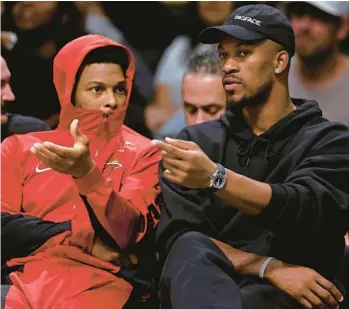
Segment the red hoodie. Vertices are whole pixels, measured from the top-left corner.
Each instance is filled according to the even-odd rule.
[[[158,164],[162,155],[151,144],[149,140],[123,125],[124,118],[129,101],[135,69],[135,63],[132,53],[125,47],[98,35],[87,35],[67,44],[57,55],[54,61],[54,82],[61,105],[60,123],[56,130],[48,132],[39,132],[22,135],[15,135],[8,138],[2,143],[2,194],[1,199],[3,212],[20,213],[55,222],[71,220],[72,230],[53,237],[31,255],[23,258],[15,258],[8,261],[8,266],[23,264],[30,260],[44,258],[51,256],[62,256],[116,272],[119,268],[112,264],[95,258],[89,254],[92,248],[95,234],[87,208],[82,197],[86,197],[87,201],[104,230],[111,236],[121,249],[125,248],[139,241],[147,231],[147,220],[148,206],[154,204],[159,191],[158,180]],[[93,111],[75,107],[71,103],[71,95],[75,80],[75,76],[85,56],[94,49],[109,45],[119,46],[125,49],[128,54],[130,64],[126,72],[127,98],[124,107],[105,115],[100,111]],[[70,124],[75,119],[79,119],[79,130],[89,138],[91,156],[96,164],[94,170],[86,176],[76,179],[69,175],[60,173],[48,168],[29,152],[35,142],[50,141],[60,145],[73,147],[74,141],[70,131]]]

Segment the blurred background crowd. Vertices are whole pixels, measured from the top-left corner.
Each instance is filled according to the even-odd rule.
[[[140,2],[107,1],[93,2],[26,1],[10,2],[1,2],[1,53],[7,63],[11,77],[10,84],[13,92],[4,90],[3,75],[4,70],[2,66],[2,90],[1,111],[2,139],[13,133],[22,133],[32,131],[54,129],[58,124],[60,108],[52,77],[53,59],[61,47],[73,39],[88,33],[99,33],[127,46],[132,50],[136,58],[136,74],[130,107],[128,111],[125,124],[145,136],[161,138],[165,136],[175,136],[185,125],[185,107],[182,96],[182,77],[188,69],[188,60],[193,52],[215,50],[216,46],[200,44],[198,38],[200,31],[205,27],[221,24],[235,8],[261,1],[180,1]],[[299,2],[267,1],[266,4],[279,8],[288,15],[296,36],[297,55],[292,59],[290,74],[290,86],[291,96],[318,100],[326,118],[349,125],[349,38],[349,2]]]

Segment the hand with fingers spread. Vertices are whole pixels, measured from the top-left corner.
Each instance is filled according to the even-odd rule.
[[[166,138],[165,142],[157,140],[152,141],[153,145],[162,151],[163,157],[162,161],[165,169],[164,173],[164,177],[168,180],[182,186],[195,189],[202,188],[208,188],[209,186],[211,177],[217,168],[216,164],[212,161],[209,158],[195,142]]]
[[[70,130],[75,142],[74,143],[73,147],[66,147],[55,144],[51,142],[35,143],[30,150],[39,160],[49,167],[61,173],[70,174],[76,178],[82,177],[88,174],[94,168],[94,163],[90,155],[89,146],[89,142],[86,136],[82,134],[78,128],[78,120],[74,119],[71,124]]]
[[[97,236],[94,241],[94,243],[91,251],[91,255],[103,261],[109,262],[115,264],[119,264],[120,254],[120,253],[112,249],[106,245],[104,243],[101,239]]]
[[[344,299],[340,291],[330,282],[315,271],[309,268],[300,266],[291,265],[275,260],[269,265],[265,274],[265,278],[271,282],[271,284],[285,292],[302,304],[306,308],[338,309],[340,304]]]
[[[125,252],[118,252],[115,250],[106,245],[97,235],[96,237],[91,251],[91,255],[103,261],[109,262],[127,269],[135,265],[137,265],[138,261],[137,257],[133,254]]]

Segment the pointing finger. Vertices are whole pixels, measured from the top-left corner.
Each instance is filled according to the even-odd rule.
[[[174,146],[158,140],[153,140],[152,143],[154,146],[161,150],[166,152],[171,155],[181,159],[185,159],[187,156],[187,155],[186,151],[176,147],[177,146]]]

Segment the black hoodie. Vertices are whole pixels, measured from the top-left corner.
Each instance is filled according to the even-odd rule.
[[[160,256],[164,258],[174,240],[180,235],[190,230],[198,231],[227,243],[238,249],[262,255],[272,256],[289,263],[311,267],[328,278],[333,278],[344,252],[344,235],[349,226],[349,129],[344,125],[330,122],[323,118],[317,103],[313,101],[293,100],[297,108],[260,136],[255,135],[243,119],[229,111],[217,120],[186,128],[179,134],[178,138],[195,142],[214,161],[239,174],[270,184],[272,191],[272,197],[268,206],[259,215],[249,216],[225,203],[214,194],[206,190],[194,190],[181,187],[167,181],[161,173],[161,183],[164,201],[162,217],[158,228],[157,241]]]

